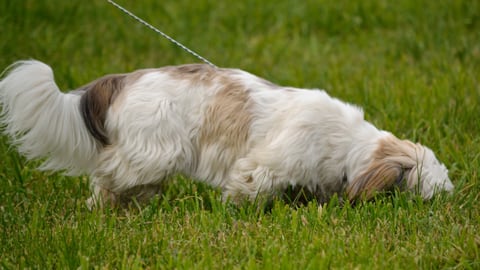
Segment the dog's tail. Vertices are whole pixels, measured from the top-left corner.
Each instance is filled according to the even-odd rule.
[[[99,143],[91,133],[85,123],[82,114],[81,104],[82,95],[87,91],[76,91],[69,93],[62,93],[55,82],[52,70],[48,65],[34,60],[16,62],[4,72],[4,77],[0,82],[0,103],[2,107],[0,121],[4,128],[4,132],[12,138],[14,144],[18,146],[18,151],[30,159],[47,158],[40,168],[47,170],[64,170],[71,175],[90,172],[97,158]]]

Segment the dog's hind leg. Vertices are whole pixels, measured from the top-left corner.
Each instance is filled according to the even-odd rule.
[[[107,200],[111,200],[116,204],[122,203],[129,197],[138,198],[144,200],[156,192],[149,191],[150,187],[159,192],[159,186],[163,180],[176,173],[188,173],[194,167],[195,159],[191,136],[191,125],[185,115],[170,98],[163,97],[161,91],[154,91],[155,95],[151,98],[147,98],[136,91],[125,99],[123,104],[115,109],[110,110],[105,124],[110,144],[103,147],[99,155],[97,165],[92,174],[92,189],[108,190]],[[107,192],[96,192],[101,196]],[[144,93],[151,95],[150,91]]]
[[[86,201],[87,207],[91,210],[97,207],[103,208],[107,206],[113,207],[120,206],[127,206],[134,201],[141,204],[148,203],[149,200],[155,196],[161,194],[162,188],[162,184],[154,184],[142,185],[136,186],[125,191],[121,193],[115,193],[108,189],[100,186],[99,184],[95,184],[92,188],[93,193],[91,197]],[[97,180],[93,182],[102,182],[97,179]]]
[[[180,172],[185,172],[190,166],[192,159],[191,146],[184,136],[179,135],[180,131],[175,132],[168,122],[160,127],[156,128],[154,133],[150,130],[151,126],[140,129],[137,128],[135,134],[127,134],[117,139],[114,144],[106,146],[100,153],[97,166],[92,174],[91,185],[94,192],[94,196],[101,198],[96,201],[103,200],[115,205],[123,204],[130,199],[135,199],[143,201],[147,201],[153,196],[161,191],[160,187],[161,183],[171,175]]]
[[[107,189],[102,187],[99,185],[94,183],[100,181],[97,179],[93,178],[91,183],[92,187],[91,188],[93,193],[89,199],[87,199],[86,203],[87,207],[91,210],[98,207],[99,208],[103,208],[107,205],[113,206],[117,205],[117,200],[118,202],[117,196],[112,192]]]
[[[160,193],[161,189],[161,183],[168,175],[168,171],[164,169],[160,166],[153,171],[146,169],[142,170],[143,167],[137,165],[131,157],[136,155],[126,155],[120,148],[115,145],[110,145],[104,149],[100,155],[98,165],[91,177],[91,183],[92,197],[88,199],[87,204],[89,208],[98,207],[126,205],[130,201],[135,200],[142,202],[146,202],[155,195]]]

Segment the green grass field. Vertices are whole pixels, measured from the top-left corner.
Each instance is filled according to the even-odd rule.
[[[426,203],[409,194],[398,194],[356,206],[340,206],[336,199],[323,206],[312,203],[299,207],[276,200],[270,211],[261,211],[257,205],[248,203],[241,207],[221,203],[220,191],[179,176],[174,179],[163,196],[142,207],[88,212],[84,202],[89,196],[87,177],[68,177],[61,174],[34,170],[39,162],[28,162],[17,154],[6,137],[0,137],[0,268],[11,269],[142,269],[387,269],[435,269],[439,268],[480,269],[480,177],[480,2],[463,0],[339,1],[318,0],[236,1],[185,0],[167,1],[117,1],[121,4],[220,66],[242,68],[279,84],[308,88],[324,88],[332,95],[364,107],[366,118],[378,127],[391,131],[398,136],[428,145],[450,169],[450,177],[456,188],[452,196],[440,196]],[[0,2],[0,70],[17,60],[32,58],[46,62],[53,67],[58,85],[63,89],[73,89],[107,73],[129,72],[135,69],[194,62],[198,60],[125,15],[105,1],[5,0]]]

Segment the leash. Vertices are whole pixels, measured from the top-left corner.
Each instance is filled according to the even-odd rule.
[[[123,12],[139,22],[145,26],[149,28],[176,45],[181,48],[187,52],[191,54],[205,63],[215,68],[217,68],[217,66],[184,45],[179,42],[158,29],[137,16],[128,10],[111,0],[107,0],[108,2]]]

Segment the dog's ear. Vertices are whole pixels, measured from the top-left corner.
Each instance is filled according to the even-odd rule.
[[[403,179],[405,170],[401,163],[391,159],[379,159],[372,162],[370,166],[352,181],[347,188],[347,193],[349,200],[353,202],[359,200],[370,200],[377,192],[389,190],[396,185],[399,185]]]
[[[371,161],[367,168],[354,177],[347,188],[347,193],[350,201],[355,201],[361,199],[368,200],[372,198],[377,192],[390,190],[395,186],[411,188],[413,180],[418,181],[418,177],[413,172],[417,172],[418,160],[423,160],[423,152],[421,146],[413,143],[407,140],[400,140],[393,136],[388,136],[379,141],[378,147],[372,155]]]

